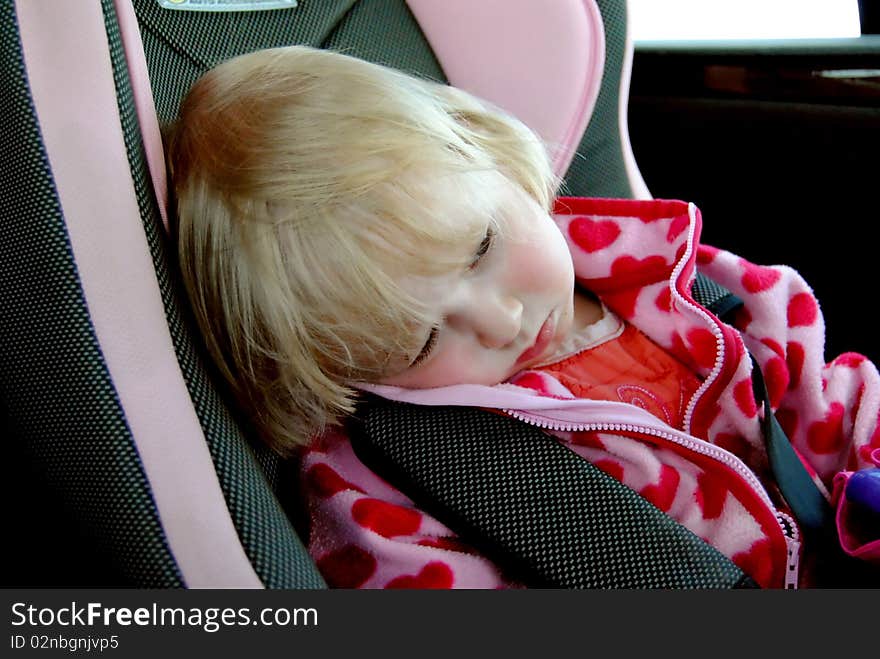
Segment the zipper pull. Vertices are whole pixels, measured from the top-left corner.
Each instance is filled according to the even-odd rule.
[[[787,562],[784,583],[784,589],[798,589],[800,550],[800,542],[793,538],[786,536],[787,554]]]
[[[801,544],[800,539],[800,533],[796,523],[792,517],[782,511],[777,511],[777,517],[783,530],[787,551],[787,558],[784,579],[784,589],[797,589],[799,582],[799,568]]]

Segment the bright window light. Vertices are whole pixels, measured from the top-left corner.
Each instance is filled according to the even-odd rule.
[[[859,16],[857,0],[629,0],[629,15],[632,22],[633,35],[636,40],[762,39],[858,37],[860,33]]]

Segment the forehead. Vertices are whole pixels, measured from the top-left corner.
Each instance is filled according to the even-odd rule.
[[[496,170],[478,170],[453,173],[425,180],[420,184],[425,194],[426,202],[439,211],[448,218],[460,223],[463,227],[472,224],[483,225],[486,218],[495,217],[506,201],[511,183]]]
[[[388,273],[397,280],[406,275],[433,275],[458,269],[470,262],[490,223],[496,223],[505,200],[504,177],[493,171],[469,171],[442,174],[436,177],[411,175],[399,183],[399,193],[403,199],[391,200],[392,206],[379,214],[386,219],[373,229],[384,234],[378,237],[381,263]]]
[[[490,226],[503,232],[512,219],[518,215],[516,208],[521,200],[515,193],[514,185],[496,171],[476,171],[455,174],[436,179],[426,194],[424,213],[417,222],[434,225],[436,240],[428,239],[420,243],[409,268],[401,261],[396,279],[404,290],[418,299],[434,302],[462,275],[463,268],[471,263]]]

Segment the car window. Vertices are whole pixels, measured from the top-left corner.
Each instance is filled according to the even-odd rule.
[[[785,39],[790,38],[802,39],[856,37],[860,34],[859,8],[858,0],[628,0],[634,40],[638,41],[669,40]]]

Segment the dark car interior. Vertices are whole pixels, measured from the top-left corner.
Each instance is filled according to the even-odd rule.
[[[697,204],[703,213],[703,241],[762,264],[788,264],[799,270],[814,289],[826,316],[827,356],[855,350],[877,361],[880,355],[875,329],[871,287],[877,250],[874,225],[880,217],[876,200],[880,146],[880,2],[862,1],[862,37],[847,39],[702,42],[636,42],[629,112],[631,138],[636,159],[653,196],[687,199]]]

